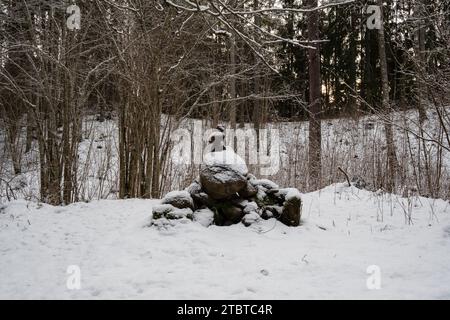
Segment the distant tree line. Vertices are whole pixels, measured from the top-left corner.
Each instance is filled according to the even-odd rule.
[[[320,118],[382,113],[413,108],[419,110],[422,122],[426,119],[424,108],[430,103],[439,110],[448,103],[450,45],[449,40],[450,5],[448,1],[402,0],[377,1],[382,8],[382,32],[367,28],[367,5],[376,3],[364,0],[322,3],[310,0],[189,1],[185,0],[88,0],[66,1],[34,0],[3,0],[0,4],[0,114],[5,131],[7,146],[16,174],[21,173],[21,154],[30,150],[32,141],[36,140],[39,148],[41,199],[54,205],[80,200],[77,187],[78,145],[82,139],[81,128],[84,115],[95,113],[102,119],[112,114],[118,117],[120,170],[120,197],[159,197],[167,176],[165,171],[170,144],[169,133],[188,117],[206,119],[214,126],[226,120],[234,128],[249,122],[258,130],[270,121],[310,120],[310,189],[320,188]],[[386,132],[391,177],[388,189],[394,189],[397,161],[387,125]],[[65,12],[72,3],[80,8],[80,29],[71,30],[68,25],[72,12]],[[23,128],[26,132],[25,147],[18,142]],[[448,128],[448,115],[442,114],[442,126]]]

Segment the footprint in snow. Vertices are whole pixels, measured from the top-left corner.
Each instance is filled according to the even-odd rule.
[[[97,289],[96,289],[92,291],[91,294],[92,296],[96,297],[100,295],[101,291]]]
[[[450,225],[446,227],[444,229],[444,238],[450,238]]]

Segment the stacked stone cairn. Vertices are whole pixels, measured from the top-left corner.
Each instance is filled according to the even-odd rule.
[[[259,221],[274,218],[289,226],[298,226],[300,223],[302,204],[300,193],[296,188],[281,188],[273,182],[267,179],[257,179],[254,175],[250,174],[244,161],[228,147],[223,144],[223,127],[218,127],[218,132],[212,135],[209,141],[212,150],[204,156],[204,161],[200,168],[199,178],[184,190],[168,192],[162,200],[162,204],[154,206],[152,224],[159,226],[172,225],[177,222],[187,222],[191,220],[196,221],[206,227],[212,225],[226,226],[239,223],[249,226]]]

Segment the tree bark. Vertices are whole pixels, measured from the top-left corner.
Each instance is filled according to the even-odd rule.
[[[424,94],[426,85],[424,83],[422,78],[425,74],[426,70],[425,65],[425,30],[424,25],[421,19],[423,19],[423,3],[419,0],[415,0],[417,1],[416,5],[414,9],[414,14],[418,24],[416,34],[415,50],[416,60],[416,68],[417,76],[416,74],[417,88],[417,105],[419,116],[419,122],[421,126],[422,126],[427,117],[426,115],[424,101]]]
[[[382,109],[385,113],[386,117],[384,126],[387,151],[388,169],[388,174],[386,187],[389,192],[394,191],[398,165],[397,164],[397,159],[393,136],[392,121],[389,92],[390,91],[388,78],[387,62],[385,44],[385,37],[383,20],[382,0],[377,0],[381,10],[381,26],[378,32],[378,41],[382,86]]]
[[[315,48],[313,49],[308,49],[309,71],[309,112],[310,116],[309,121],[309,154],[308,167],[309,175],[308,184],[310,190],[315,190],[321,187],[321,124],[320,120],[321,104],[321,89],[320,66],[320,51],[319,42],[309,44]],[[319,39],[319,18],[318,11],[313,11],[308,14],[308,41],[315,41]],[[317,6],[317,0],[307,0],[307,7],[311,8]]]

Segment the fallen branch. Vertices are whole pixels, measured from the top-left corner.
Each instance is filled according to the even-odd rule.
[[[351,185],[350,180],[347,173],[340,167],[338,165],[338,169],[345,175],[349,188]]]

